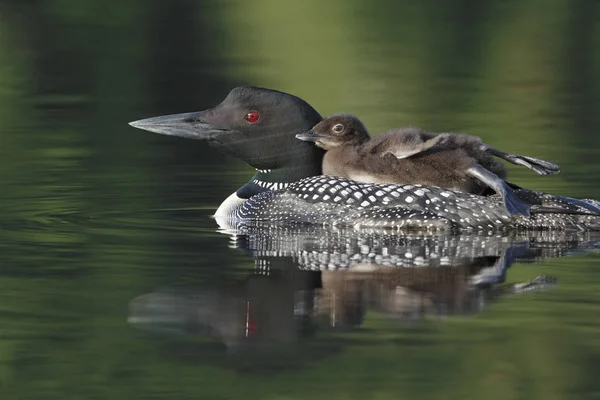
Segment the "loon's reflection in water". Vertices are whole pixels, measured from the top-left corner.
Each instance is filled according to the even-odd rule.
[[[556,282],[552,277],[532,276],[529,281],[517,284],[504,284],[507,269],[515,262],[534,262],[545,258],[558,257],[574,251],[598,247],[599,235],[561,232],[531,232],[506,236],[487,236],[475,235],[447,236],[399,235],[382,232],[336,231],[319,228],[240,227],[226,232],[231,235],[231,246],[249,252],[254,260],[255,267],[245,278],[221,287],[170,288],[139,296],[130,303],[129,322],[137,327],[169,333],[181,333],[206,335],[218,339],[231,351],[262,349],[271,345],[296,342],[302,338],[312,336],[318,330],[350,330],[362,325],[366,312],[376,312],[392,320],[414,321],[427,314],[441,317],[479,312],[500,296],[512,295],[549,288]]]

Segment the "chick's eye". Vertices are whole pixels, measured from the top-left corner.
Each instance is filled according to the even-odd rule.
[[[247,121],[251,123],[255,123],[259,120],[260,116],[257,112],[253,111],[250,111],[252,112],[247,113],[245,117],[244,117]]]
[[[344,130],[344,126],[341,124],[337,124],[332,128],[334,132],[339,133],[343,131]]]

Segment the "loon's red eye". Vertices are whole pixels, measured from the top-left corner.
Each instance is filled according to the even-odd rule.
[[[258,113],[254,111],[250,111],[252,112],[247,113],[245,117],[246,120],[251,123],[254,123],[258,121],[260,117]]]

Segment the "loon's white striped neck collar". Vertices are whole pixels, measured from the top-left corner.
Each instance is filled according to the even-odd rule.
[[[270,190],[277,190],[286,188],[291,183],[297,179],[290,179],[291,174],[285,169],[256,169],[255,175],[243,186],[236,192],[237,196],[243,199],[247,199],[258,193]]]
[[[268,190],[275,190],[282,189],[288,187],[290,183],[284,182],[274,182],[262,181],[254,179],[252,182],[260,187],[264,188]]]

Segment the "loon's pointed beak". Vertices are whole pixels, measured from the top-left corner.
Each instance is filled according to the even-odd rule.
[[[161,134],[188,138],[200,140],[204,140],[211,139],[214,135],[223,133],[226,130],[205,121],[205,116],[211,112],[210,110],[205,111],[177,114],[155,117],[135,121],[128,123],[133,127]]]

